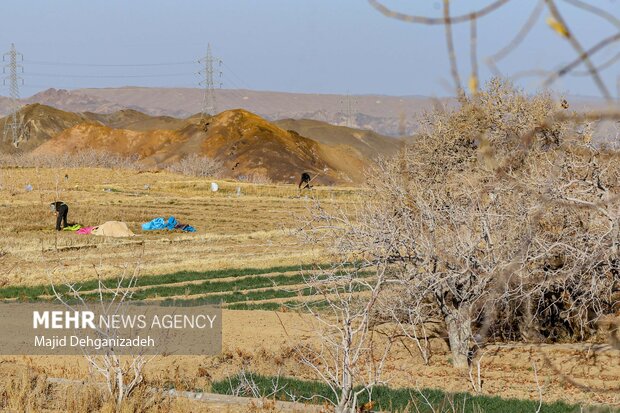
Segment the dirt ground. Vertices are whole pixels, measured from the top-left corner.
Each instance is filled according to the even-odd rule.
[[[93,264],[104,275],[114,275],[125,263],[140,260],[143,274],[159,274],[182,270],[264,267],[310,263],[321,259],[321,248],[302,248],[294,233],[313,202],[291,186],[257,185],[220,181],[220,192],[209,191],[210,180],[184,177],[162,173],[140,173],[127,171],[0,169],[0,208],[5,222],[0,228],[0,285],[29,285],[45,283],[52,279],[82,280],[94,278]],[[540,393],[545,401],[562,400],[573,403],[600,403],[620,405],[620,352],[604,344],[531,345],[506,343],[487,347],[481,362],[482,394],[538,400]],[[314,379],[313,374],[295,360],[294,346],[302,340],[313,340],[313,329],[309,318],[293,312],[247,311],[224,310],[223,352],[216,356],[171,356],[155,358],[147,367],[146,380],[155,385],[172,384],[179,390],[207,389],[210,382],[236,374],[242,366],[256,373]],[[452,368],[444,340],[434,339],[430,365],[424,365],[412,343],[399,343],[386,368],[390,386],[397,387],[440,388],[444,390],[473,392],[469,374]],[[86,225],[96,225],[109,220],[123,220],[140,236],[124,239],[108,239],[53,231],[54,216],[50,215],[48,203],[60,198],[70,205],[69,220]],[[16,366],[28,366],[51,377],[83,380],[88,376],[86,363],[82,357],[56,356],[0,356],[0,374],[10,374]],[[156,232],[146,234],[139,230],[139,224],[160,216],[171,216],[198,228],[194,234]],[[345,188],[319,188],[313,193],[328,205],[347,205],[361,195],[354,190]],[[34,190],[26,191],[26,185],[32,185]]]
[[[83,169],[51,170],[47,169],[1,169],[0,174],[0,209],[4,222],[0,229],[0,255],[2,259],[0,284],[9,285],[49,283],[49,279],[74,281],[94,278],[93,264],[102,276],[114,275],[122,265],[140,261],[143,274],[158,274],[184,270],[200,271],[227,268],[260,268],[278,265],[295,265],[314,261],[321,255],[318,249],[301,248],[295,235],[301,219],[314,202],[305,194],[299,196],[296,186],[256,185],[218,180],[219,192],[210,192],[210,180],[184,177],[165,173],[142,173],[121,170]],[[69,221],[88,226],[114,220],[126,222],[137,237],[112,239],[54,231],[55,217],[50,213],[48,204],[58,199],[69,204]],[[142,232],[139,225],[155,218],[170,216],[195,227],[196,233],[158,231]],[[312,194],[327,204],[347,203],[357,195],[353,190],[339,188],[317,188]],[[30,191],[25,189],[28,184],[34,188]]]
[[[572,403],[620,405],[620,395],[617,391],[620,384],[620,352],[606,345],[575,344],[553,345],[533,345],[509,343],[487,346],[481,364],[482,394],[510,398],[538,400],[541,393],[545,402],[560,400]],[[293,376],[306,379],[315,379],[312,373],[295,360],[294,344],[304,340],[313,340],[312,323],[307,317],[299,314],[264,311],[241,311],[223,310],[223,353],[214,357],[194,356],[172,356],[155,358],[148,366],[146,373],[147,381],[154,384],[173,383],[175,388],[182,390],[208,389],[209,382],[236,375],[241,368],[265,375]],[[386,374],[390,386],[414,388],[438,388],[452,392],[473,392],[469,372],[455,370],[450,363],[450,355],[444,340],[433,340],[433,355],[429,365],[424,365],[411,343],[397,346],[387,365]],[[0,358],[0,372],[12,365],[29,365],[50,376],[81,380],[87,377],[87,367],[83,358],[78,356],[9,356]]]

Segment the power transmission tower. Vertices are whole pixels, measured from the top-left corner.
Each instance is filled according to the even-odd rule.
[[[24,83],[23,79],[20,75],[23,71],[23,66],[17,62],[23,62],[23,55],[16,50],[14,44],[11,44],[11,50],[3,55],[3,62],[6,62],[3,68],[3,73],[9,75],[4,77],[3,81],[3,85],[9,84],[10,114],[5,118],[4,131],[4,138],[10,136],[15,147],[19,144],[22,133],[22,121],[18,117],[18,112],[20,108],[19,101],[20,97],[19,90],[19,85]]]
[[[204,66],[199,73],[202,78],[200,85],[204,87],[204,92],[202,110],[202,117],[217,114],[217,105],[215,93],[215,71],[214,66],[217,66],[218,87],[221,87],[221,74],[222,76],[221,67],[222,61],[218,58],[214,57],[211,50],[211,45],[208,44],[206,55],[198,62]]]
[[[355,125],[353,118],[354,110],[354,106],[358,101],[353,100],[350,94],[347,92],[346,98],[340,102],[344,107],[344,111],[346,119],[346,126],[352,129]]]
[[[329,122],[328,115],[327,111],[324,109],[318,109],[316,117],[317,117],[324,122]]]
[[[401,111],[399,115],[398,134],[402,137],[406,135],[407,129],[407,120],[406,115],[404,111]]]

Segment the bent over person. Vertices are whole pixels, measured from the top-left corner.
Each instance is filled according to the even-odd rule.
[[[309,173],[305,172],[303,173],[302,173],[300,182],[298,186],[299,189],[310,189],[311,188],[310,181],[311,183],[311,178]],[[303,184],[303,188],[302,187]]]
[[[59,231],[67,226],[67,219],[69,207],[64,202],[58,201],[59,202],[54,202],[50,204],[50,210],[56,213],[57,217],[56,224],[56,230]]]

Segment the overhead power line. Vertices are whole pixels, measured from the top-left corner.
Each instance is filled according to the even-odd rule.
[[[192,65],[196,63],[196,61],[173,62],[151,63],[122,64],[100,64],[92,63],[62,62],[40,61],[29,61],[24,62],[30,65],[55,66],[69,66],[92,67],[144,67],[167,66],[173,66]]]
[[[252,89],[246,82],[231,69],[229,65],[228,65],[224,62],[222,62],[222,64],[228,73],[229,72],[234,77],[241,83],[243,87],[238,87],[239,89],[244,88],[248,89]],[[229,80],[230,82],[230,77]]]
[[[169,77],[192,76],[195,74],[193,73],[179,73],[163,74],[141,75],[91,75],[69,74],[59,74],[37,73],[28,73],[28,76],[44,77],[63,78],[146,78]]]

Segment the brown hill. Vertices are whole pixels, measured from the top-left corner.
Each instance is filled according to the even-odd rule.
[[[39,146],[33,151],[34,155],[73,153],[91,149],[109,152],[125,156],[131,156],[136,155],[148,165],[153,165],[151,158],[163,153],[167,153],[174,150],[176,144],[183,139],[173,131],[151,131],[141,132],[122,129],[115,129],[100,124],[90,123],[81,123],[66,130]]]
[[[243,110],[230,110],[206,120],[206,124],[201,122],[200,117],[195,116],[184,121],[184,126],[175,130],[138,130],[118,129],[89,121],[69,128],[35,149],[35,154],[56,153],[74,153],[84,149],[99,149],[123,155],[139,155],[145,164],[153,166],[165,166],[191,154],[205,155],[220,161],[224,164],[224,177],[241,178],[264,177],[276,182],[295,182],[303,171],[319,176],[316,182],[327,184],[340,183],[355,183],[361,180],[363,169],[369,162],[352,153],[350,148],[342,146],[330,146],[322,144],[293,132],[288,132],[258,116]],[[144,122],[148,120],[135,113],[129,113],[123,121],[130,118],[137,122]],[[111,119],[104,119],[112,124]]]
[[[168,116],[151,116],[141,112],[131,109],[124,109],[109,114],[105,114],[90,112],[83,113],[84,116],[111,128],[126,129],[137,131],[170,130],[180,129],[186,125],[186,120],[175,118]]]
[[[198,146],[199,152],[223,161],[230,174],[235,177],[252,175],[265,176],[275,181],[284,182],[295,182],[303,171],[307,171],[314,175],[322,175],[317,180],[324,183],[345,182],[360,182],[362,169],[366,164],[360,157],[348,154],[344,148],[325,146],[313,140],[285,130],[252,113],[239,109],[224,112],[210,119],[206,134],[197,128],[197,122],[178,132],[191,138],[181,151],[193,150]]]
[[[395,154],[401,146],[402,141],[396,138],[383,136],[372,131],[333,125],[325,122],[309,119],[286,119],[273,122],[277,125],[286,130],[291,130],[316,141],[328,145],[345,145],[354,148],[363,156],[369,159],[374,159],[381,155],[389,156]]]
[[[81,123],[90,121],[83,115],[64,111],[40,104],[30,104],[20,109],[17,113],[17,119],[23,123],[23,129],[17,147],[12,144],[12,136],[5,136],[4,131],[5,122],[11,122],[10,116],[0,119],[0,148],[3,153],[12,153],[29,151],[37,147],[59,133]]]

